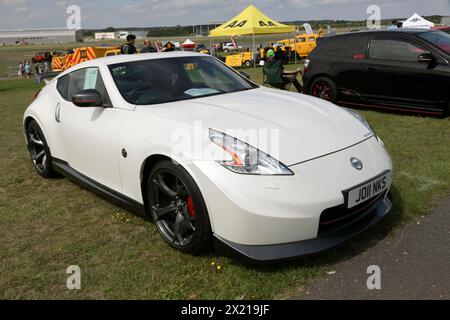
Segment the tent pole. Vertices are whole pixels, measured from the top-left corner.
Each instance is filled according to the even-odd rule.
[[[297,65],[297,54],[296,50],[297,38],[297,33],[295,29],[294,34],[294,53],[295,61],[295,65]]]
[[[253,45],[252,52],[254,64],[254,69],[256,69],[256,62],[255,49],[256,51],[255,44],[255,35],[253,32],[252,39],[252,47]]]
[[[210,44],[210,54],[213,50],[213,40],[211,36],[209,34]]]
[[[288,35],[289,51],[287,54],[288,54],[288,63],[292,62],[291,61],[291,57],[290,53],[291,49],[291,43],[290,39],[291,41],[290,34],[291,34],[289,31]]]

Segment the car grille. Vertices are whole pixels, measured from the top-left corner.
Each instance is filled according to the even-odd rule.
[[[318,236],[335,231],[339,229],[355,222],[362,218],[367,214],[372,213],[376,203],[385,198],[387,192],[385,192],[364,203],[361,204],[350,209],[348,209],[346,205],[342,205],[335,207],[327,209],[321,214]],[[371,207],[373,207],[371,211]]]

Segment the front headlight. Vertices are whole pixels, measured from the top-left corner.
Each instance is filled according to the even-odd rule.
[[[373,135],[377,136],[376,132],[375,131],[368,121],[358,112],[351,109],[346,108],[342,108],[345,110],[361,122]]]
[[[235,138],[210,128],[209,133],[210,141],[224,149],[231,159],[228,161],[217,161],[224,167],[236,173],[242,174],[259,175],[293,175],[294,173],[283,164],[269,155],[246,143]]]

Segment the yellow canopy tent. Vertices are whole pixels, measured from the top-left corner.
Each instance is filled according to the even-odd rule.
[[[250,5],[238,15],[222,25],[210,31],[210,37],[223,37],[241,35],[253,35],[253,50],[255,49],[254,40],[254,35],[267,34],[275,34],[295,32],[295,28],[296,27],[282,24],[270,18],[254,6]]]
[[[282,24],[274,20],[267,16],[258,9],[252,5],[250,5],[238,15],[222,25],[214,29],[210,32],[210,36],[217,37],[243,35],[264,34],[288,33],[294,32],[296,27]]]

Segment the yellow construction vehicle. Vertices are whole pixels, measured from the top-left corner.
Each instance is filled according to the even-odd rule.
[[[226,56],[225,62],[228,66],[233,67],[250,66],[253,64],[253,53],[251,52],[242,52],[234,55],[230,55]]]
[[[317,38],[319,38],[319,34],[303,34],[296,37],[296,41],[293,39],[284,39],[277,42],[275,46],[277,47],[281,47],[283,51],[289,50],[291,51],[295,51],[300,58],[305,58],[316,48],[317,44]]]

